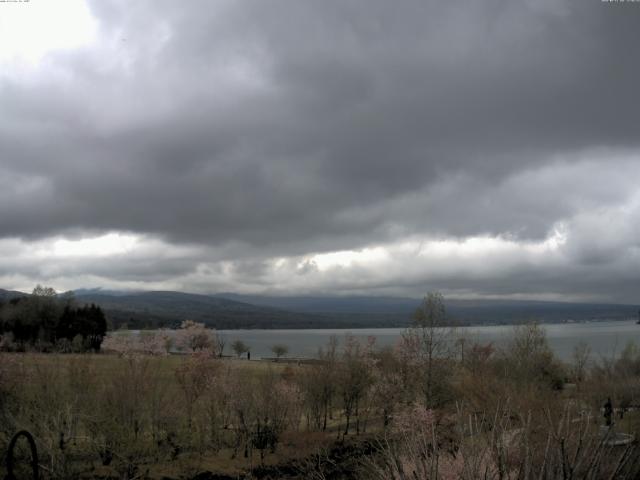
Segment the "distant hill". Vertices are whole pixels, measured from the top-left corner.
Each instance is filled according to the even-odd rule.
[[[413,312],[420,304],[420,299],[397,297],[343,296],[267,296],[227,293],[212,295],[201,295],[167,291],[145,292],[121,292],[94,290],[75,291],[78,303],[96,303],[104,309],[114,328],[126,323],[131,328],[176,327],[183,319],[192,319],[220,329],[257,328],[348,328],[371,327],[407,327],[410,323]],[[493,300],[446,300],[448,316],[457,324],[512,324],[530,321],[554,322],[636,318],[640,307],[633,305]]]
[[[621,320],[638,318],[639,305],[610,304],[578,303],[527,301],[501,301],[497,300],[487,301],[470,301],[458,300],[447,302],[447,311],[451,317],[465,323],[481,324],[485,323],[502,324],[520,323],[531,321],[554,323],[572,321],[607,320]]]
[[[526,321],[556,322],[573,320],[578,321],[604,319],[621,319],[636,318],[640,307],[635,305],[580,303],[500,300],[469,300],[445,299],[447,314],[451,319],[460,323],[518,323]],[[421,299],[404,297],[334,296],[294,296],[276,297],[224,293],[217,296],[250,303],[308,313],[349,315],[354,314],[388,315],[401,316],[408,320],[421,304]]]
[[[248,303],[212,296],[166,291],[121,294],[76,292],[76,298],[79,303],[93,303],[101,305],[115,329],[125,323],[131,328],[173,327],[179,325],[184,319],[191,319],[219,329],[258,328],[333,328],[346,325],[343,321],[318,315],[288,311],[271,307],[254,305]],[[363,320],[355,318],[345,326],[363,326]]]
[[[226,298],[243,302],[300,312],[313,313],[366,314],[404,314],[411,315],[420,304],[420,299],[401,297],[344,296],[276,296],[246,295],[230,293],[223,293],[214,295],[219,298]]]
[[[0,302],[4,302],[9,300],[12,298],[27,296],[27,294],[22,292],[0,289]]]

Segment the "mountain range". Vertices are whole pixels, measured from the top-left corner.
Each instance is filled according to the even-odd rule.
[[[346,296],[273,296],[226,293],[207,295],[167,291],[130,292],[96,289],[80,289],[73,292],[78,304],[98,304],[105,311],[112,327],[147,328],[176,327],[185,319],[198,321],[219,329],[264,328],[348,328],[371,327],[405,327],[410,325],[413,312],[420,306],[420,299],[400,297]],[[619,304],[497,300],[461,300],[451,299],[445,301],[448,316],[456,324],[510,324],[530,321],[555,322],[637,318],[640,306]],[[25,293],[0,289],[0,302]]]

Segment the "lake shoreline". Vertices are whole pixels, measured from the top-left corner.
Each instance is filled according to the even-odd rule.
[[[252,360],[273,356],[271,349],[275,344],[285,344],[289,349],[289,356],[304,358],[317,358],[318,349],[325,346],[331,337],[336,336],[341,345],[346,335],[351,335],[359,339],[365,340],[370,337],[375,337],[377,348],[392,347],[407,328],[388,328],[290,329],[253,329],[217,330],[216,333],[224,338],[228,349],[232,341],[240,340],[249,346]],[[540,324],[545,330],[550,347],[559,358],[566,361],[570,359],[576,346],[583,341],[591,350],[593,358],[605,358],[617,356],[630,340],[640,344],[640,326],[633,320],[599,320],[579,322],[547,323]],[[455,333],[472,343],[491,344],[498,347],[507,343],[517,325],[474,325],[455,327]],[[141,334],[161,331],[172,336],[176,330],[119,330],[108,334]]]

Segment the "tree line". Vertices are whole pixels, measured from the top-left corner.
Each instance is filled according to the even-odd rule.
[[[104,313],[100,307],[94,304],[77,306],[71,294],[58,295],[53,288],[37,285],[31,295],[13,298],[4,303],[0,303],[0,350],[23,351],[27,350],[71,352],[98,351],[107,331],[107,322]]]
[[[333,478],[324,469],[331,461],[323,462],[321,446],[337,439],[341,444],[363,438],[375,439],[376,451],[367,459],[358,459],[361,476],[347,478],[388,479],[492,479],[640,478],[640,444],[616,445],[615,431],[605,427],[601,408],[610,397],[610,420],[620,432],[640,433],[640,420],[633,408],[640,404],[640,349],[630,344],[619,357],[594,362],[586,345],[577,347],[571,363],[561,363],[549,348],[544,329],[534,324],[516,327],[503,347],[477,343],[448,327],[441,295],[429,294],[415,315],[413,324],[394,347],[379,348],[373,337],[364,342],[352,336],[331,339],[319,352],[316,360],[302,365],[231,360],[220,355],[224,348],[215,332],[198,323],[186,321],[173,337],[185,355],[168,356],[167,339],[162,332],[109,336],[103,348],[117,355],[64,356],[64,362],[29,364],[29,356],[5,355],[0,365],[0,421],[0,449],[18,425],[35,433],[50,470],[62,479],[89,475],[99,465],[118,478],[138,478],[155,465],[184,471],[207,463],[245,465],[249,469],[288,449],[301,456],[310,450],[317,452],[303,478]],[[236,470],[234,478],[253,474]]]

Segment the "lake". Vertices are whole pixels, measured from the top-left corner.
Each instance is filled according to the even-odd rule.
[[[251,358],[272,357],[271,347],[275,344],[288,345],[290,357],[315,357],[319,347],[326,345],[330,337],[335,334],[343,344],[345,334],[350,333],[359,338],[365,340],[370,336],[376,337],[376,344],[380,346],[393,345],[405,329],[397,328],[370,328],[365,329],[324,329],[302,330],[221,330],[217,332],[226,338],[225,354],[231,354],[230,343],[238,338],[251,347]],[[542,325],[546,332],[549,344],[559,358],[570,361],[575,346],[581,341],[590,346],[592,359],[596,359],[619,354],[628,342],[632,340],[640,345],[640,326],[632,320],[627,321],[599,321],[579,323],[549,324]],[[493,342],[497,347],[507,342],[513,331],[513,326],[470,326],[456,328],[457,332],[470,340],[484,343]]]
[[[230,344],[235,340],[241,340],[250,347],[252,359],[274,356],[270,348],[276,344],[285,344],[289,349],[288,357],[316,357],[319,348],[326,345],[331,336],[337,336],[340,343],[344,342],[345,335],[349,333],[360,339],[365,340],[370,336],[376,337],[376,345],[381,346],[393,345],[405,329],[399,328],[363,328],[359,329],[344,329],[228,330],[218,330],[218,335],[222,335],[226,341],[225,354],[232,355]],[[618,355],[629,341],[633,341],[640,345],[640,327],[633,319],[624,321],[600,321],[541,325],[545,330],[549,344],[557,356],[564,360],[570,360],[575,346],[580,342],[584,342],[591,347],[591,358],[610,357]],[[485,343],[491,342],[496,346],[504,345],[513,333],[513,326],[470,326],[456,328],[457,335],[463,335],[470,341]],[[139,331],[130,331],[135,334]]]

